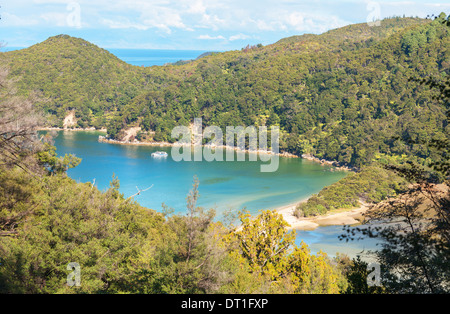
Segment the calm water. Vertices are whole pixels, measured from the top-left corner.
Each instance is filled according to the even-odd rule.
[[[137,193],[137,187],[143,189],[153,185],[151,189],[134,198],[142,205],[160,211],[162,203],[174,208],[175,212],[181,213],[186,210],[185,199],[192,186],[194,176],[197,176],[200,182],[199,188],[200,196],[199,205],[208,208],[215,208],[219,217],[225,210],[238,211],[244,207],[254,214],[263,209],[272,209],[301,200],[344,177],[346,172],[331,172],[328,168],[309,161],[291,158],[280,158],[280,165],[278,171],[271,173],[260,173],[261,162],[205,162],[175,162],[170,158],[171,148],[116,145],[97,142],[99,132],[58,132],[55,143],[59,155],[72,153],[83,159],[81,164],[68,172],[69,176],[81,182],[92,182],[95,178],[95,185],[101,190],[107,190],[114,172],[120,180],[120,191],[127,197]],[[346,243],[338,240],[338,236],[343,233],[342,226],[320,227],[313,231],[297,231],[297,243],[303,241],[309,245],[312,253],[317,253],[320,249],[333,257],[337,252],[345,253],[353,257],[368,249],[376,249],[376,241],[372,240]],[[156,150],[166,151],[170,156],[166,159],[154,159],[149,155]]]
[[[72,153],[83,159],[81,164],[68,172],[71,177],[81,182],[94,182],[100,190],[107,189],[114,172],[121,182],[121,190],[127,197],[136,193],[138,188],[143,189],[153,185],[152,189],[134,198],[143,206],[157,210],[161,209],[162,202],[173,208],[177,212],[184,212],[186,202],[185,198],[192,186],[194,175],[200,180],[200,195],[199,206],[216,209],[219,215],[228,209],[235,210],[246,208],[254,214],[263,209],[271,209],[299,201],[321,190],[324,186],[332,184],[345,176],[345,172],[331,172],[328,168],[312,162],[294,158],[280,158],[278,171],[271,173],[260,172],[261,161],[209,162],[205,161],[195,162],[182,161],[177,163],[171,159],[171,147],[162,148],[158,147],[105,144],[97,141],[99,132],[59,132],[55,142],[59,154]],[[151,153],[158,150],[166,151],[170,157],[163,159],[151,158]]]
[[[381,248],[379,245],[380,241],[377,239],[367,239],[356,241],[351,241],[347,242],[339,240],[339,236],[346,233],[342,226],[327,226],[325,227],[319,227],[312,231],[306,231],[296,230],[296,244],[299,245],[303,241],[309,246],[311,253],[316,254],[320,251],[326,252],[329,256],[336,256],[336,253],[344,253],[351,257],[356,257],[358,254],[363,260],[370,261],[374,261],[373,257],[369,254],[368,250],[375,250]],[[360,225],[359,228],[363,228]]]
[[[206,51],[192,50],[170,50],[148,49],[112,49],[106,49],[109,51],[120,59],[130,64],[138,66],[150,66],[157,65],[161,66],[167,63],[172,63],[176,62],[180,60],[191,60],[195,59]]]
[[[296,202],[318,192],[325,186],[332,184],[345,176],[345,172],[332,172],[327,168],[312,162],[299,159],[281,158],[279,170],[274,173],[263,173],[259,171],[260,162],[175,162],[170,159],[156,160],[149,157],[153,151],[162,150],[170,153],[171,148],[159,148],[115,145],[98,143],[97,138],[102,133],[92,132],[58,132],[55,144],[59,155],[72,153],[83,159],[81,164],[68,172],[69,176],[81,182],[93,182],[102,191],[108,189],[113,173],[119,177],[121,185],[120,190],[127,197],[137,193],[137,187],[144,189],[153,184],[153,188],[134,198],[142,205],[160,211],[162,202],[180,212],[185,211],[185,198],[192,186],[194,175],[200,179],[200,206],[216,208],[219,216],[226,210],[236,211],[245,207],[254,214],[263,209],[271,209]],[[297,231],[296,243],[303,241],[309,245],[312,253],[316,253],[321,250],[333,257],[337,252],[345,253],[352,257],[359,255],[364,256],[363,250],[376,249],[377,241],[373,240],[346,243],[338,240],[338,236],[343,233],[342,226],[320,227],[313,231]],[[205,51],[189,51],[129,49],[107,49],[112,53],[129,64],[140,66],[151,66],[196,58]],[[22,49],[21,47],[5,47],[2,51]]]

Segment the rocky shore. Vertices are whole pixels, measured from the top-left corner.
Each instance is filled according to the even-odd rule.
[[[125,145],[152,146],[161,147],[177,147],[186,146],[190,146],[194,145],[190,143],[188,144],[175,143],[163,142],[141,142],[136,139],[130,140],[125,140],[123,141],[111,139],[104,136],[99,136],[98,141],[102,143],[116,144]],[[202,147],[208,147],[212,149],[219,148],[226,150],[232,149],[233,150],[246,153],[251,153],[264,154],[275,155],[272,151],[258,150],[243,150],[237,147],[231,147],[224,145],[218,146],[206,145],[202,145]],[[297,158],[301,158],[299,156],[285,152],[275,154],[281,157]]]
[[[331,166],[335,168],[335,170],[350,171],[357,171],[358,169],[354,167],[350,167],[346,165],[344,165],[336,161],[331,161],[323,159],[321,159],[309,154],[303,154],[302,153],[301,158],[319,163],[323,165],[326,165]]]
[[[126,145],[154,146],[159,147],[172,147],[187,146],[194,145],[191,143],[187,144],[164,142],[143,142],[139,141],[135,138],[132,140],[117,140],[111,139],[106,136],[99,136],[98,141],[104,143]],[[300,156],[290,153],[286,152],[282,152],[275,155],[282,157],[295,158],[301,158],[315,162],[319,163],[322,165],[331,166],[333,170],[338,171],[357,171],[358,169],[354,167],[350,167],[346,165],[343,165],[338,162],[321,159],[309,154],[303,154]],[[231,147],[224,145],[220,146],[202,145],[204,147],[216,148],[229,149],[246,153],[269,154],[271,155],[275,153],[270,151],[258,150],[257,151],[251,150],[243,150],[237,147]]]
[[[105,128],[99,129],[93,128],[95,127],[85,128],[69,128],[51,127],[43,127],[45,128],[40,128],[39,131],[95,131],[107,133],[107,129]]]
[[[286,152],[283,152],[276,154],[281,157],[296,158],[301,158],[315,162],[319,163],[322,165],[331,166],[333,170],[342,171],[358,171],[358,169],[354,167],[350,167],[346,165],[341,164],[336,161],[331,161],[323,159],[318,158],[310,154],[303,154],[300,156],[290,153]],[[168,147],[187,146],[193,144],[185,144],[165,142],[143,142],[139,141],[133,137],[132,141],[128,139],[124,140],[117,140],[111,139],[106,136],[99,136],[98,141],[104,143],[126,145],[154,146],[157,147]],[[56,127],[47,127],[39,129],[39,131],[95,131],[107,133],[107,128],[97,129],[93,127],[87,128],[72,128],[68,127],[64,128]],[[270,151],[266,151],[260,150],[255,151],[251,150],[242,150],[236,147],[229,147],[225,145],[219,146],[201,145],[204,147],[208,147],[215,148],[219,147],[223,149],[232,149],[236,151],[241,151],[247,153],[253,153],[274,154]]]

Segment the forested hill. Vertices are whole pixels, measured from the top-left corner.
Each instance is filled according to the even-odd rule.
[[[124,62],[106,50],[84,40],[66,35],[59,35],[50,38],[43,42],[22,50],[4,53],[2,57],[10,63],[10,76],[19,77],[18,87],[24,95],[34,90],[41,94],[43,100],[41,104],[44,110],[57,118],[51,121],[54,126],[62,126],[62,121],[68,111],[75,109],[81,127],[90,126],[104,126],[109,116],[104,114],[112,112],[126,104],[143,89],[143,76],[137,67],[132,66]]]
[[[224,127],[228,125],[279,125],[283,131],[281,149],[295,153],[310,153],[317,156],[357,166],[378,159],[398,160],[405,159],[416,159],[422,162],[433,157],[431,151],[424,145],[417,144],[448,135],[444,106],[432,101],[432,92],[409,79],[432,76],[438,79],[449,74],[450,60],[449,29],[436,21],[408,18],[383,19],[380,26],[352,25],[317,35],[306,35],[290,37],[268,46],[248,46],[239,51],[213,54],[186,64],[144,68],[127,65],[104,50],[82,40],[60,35],[28,49],[2,54],[10,61],[11,75],[21,77],[20,85],[23,90],[40,90],[49,100],[42,104],[43,109],[57,117],[53,124],[61,126],[62,119],[68,111],[75,110],[79,126],[107,126],[110,136],[120,138],[122,129],[132,126],[141,126],[143,133],[139,137],[171,142],[170,133],[175,125],[187,125],[195,117],[202,117],[205,124]]]

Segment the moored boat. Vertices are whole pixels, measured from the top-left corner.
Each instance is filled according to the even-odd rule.
[[[152,158],[153,157],[163,158],[168,156],[168,154],[166,152],[158,151],[151,154]]]

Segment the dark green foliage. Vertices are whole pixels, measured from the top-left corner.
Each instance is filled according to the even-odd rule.
[[[45,112],[58,117],[58,122],[53,126],[62,126],[62,121],[68,111],[75,110],[79,127],[91,127],[107,112],[111,112],[122,107],[133,99],[142,88],[145,80],[143,75],[138,67],[133,67],[120,60],[108,52],[82,39],[72,37],[65,35],[59,35],[50,38],[43,42],[26,49],[1,54],[1,59],[11,66],[11,76],[20,78],[18,85],[20,93],[27,94],[33,91],[37,91],[42,94],[42,100],[39,105]]]
[[[410,162],[404,165],[389,165],[385,167],[393,170],[408,181],[408,190],[395,199],[377,206],[367,214],[368,222],[385,222],[380,226],[374,225],[356,232],[348,230],[346,235],[341,235],[343,239],[354,239],[357,233],[367,237],[377,238],[383,240],[381,249],[375,252],[375,256],[384,271],[382,275],[382,282],[387,291],[391,293],[449,293],[450,281],[450,205],[449,146],[449,136],[447,132],[443,137],[430,139],[427,144],[440,158],[435,159],[426,167]],[[447,109],[446,116],[448,122],[450,117],[450,80],[448,76],[443,80],[432,76],[419,82],[438,92],[434,99],[438,101]],[[449,27],[449,18],[442,14],[435,21]],[[423,144],[420,139],[408,139],[408,144]],[[412,81],[418,81],[413,76]]]
[[[36,156],[39,164],[43,166],[50,174],[62,174],[66,172],[71,168],[76,167],[82,160],[73,155],[67,155],[67,154],[63,157],[58,157],[56,153],[56,147],[50,145],[45,143],[41,151],[37,152]]]
[[[2,196],[0,200],[1,215],[0,221],[9,221],[15,217],[21,217],[13,228],[14,234],[1,236],[0,249],[2,260],[0,267],[0,292],[5,293],[67,293],[74,292],[83,293],[115,292],[129,290],[123,284],[133,273],[133,258],[138,258],[141,242],[145,239],[150,240],[158,237],[158,231],[151,227],[162,223],[162,216],[150,210],[145,209],[133,202],[126,201],[122,198],[113,196],[113,189],[103,194],[89,183],[79,184],[67,177],[59,175],[43,177],[39,180],[20,170],[14,169],[10,170],[0,169]],[[82,287],[69,287],[66,283],[68,272],[66,268],[71,261],[81,264],[82,278]],[[13,199],[20,200],[11,207],[7,204]]]
[[[351,208],[360,206],[360,202],[373,203],[377,203],[387,198],[395,195],[406,188],[404,180],[393,172],[376,166],[363,167],[360,172],[351,174],[337,182],[321,190],[317,195],[313,195],[307,202],[299,204],[296,209],[295,216],[299,217],[323,214],[330,210],[344,208]]]
[[[241,50],[209,55],[183,65],[143,68],[126,65],[108,53],[81,40],[68,37],[57,37],[23,51],[6,53],[15,74],[22,76],[23,87],[41,90],[51,100],[42,106],[61,119],[67,110],[75,108],[80,121],[79,126],[107,126],[110,137],[120,139],[124,128],[140,125],[146,131],[154,131],[153,141],[174,141],[169,136],[174,125],[188,125],[197,117],[201,117],[204,124],[221,126],[278,125],[282,128],[281,150],[299,154],[304,153],[358,167],[376,160],[399,163],[409,159],[424,163],[436,158],[427,146],[408,144],[407,139],[427,141],[432,138],[441,138],[446,131],[445,107],[431,100],[435,93],[407,79],[413,76],[421,79],[433,74],[437,79],[449,74],[449,30],[437,21],[408,18],[384,19],[379,27],[370,27],[366,24],[351,25],[319,35],[305,35],[282,40],[272,45],[248,47]]]
[[[358,256],[355,258],[350,260],[348,256],[343,255],[338,255],[335,259],[344,276],[346,277],[348,284],[345,290],[341,292],[348,294],[378,294],[385,293],[384,288],[379,286],[369,286],[368,279],[370,272],[368,269],[368,263],[364,261]]]
[[[198,195],[195,187],[188,199],[189,214],[166,218],[161,214],[142,207],[132,200],[126,199],[118,191],[120,184],[114,175],[110,189],[103,193],[89,183],[81,184],[59,173],[49,176],[36,177],[18,168],[10,169],[0,168],[0,277],[0,293],[198,293],[213,292],[232,280],[232,274],[236,271],[225,247],[220,245],[221,233],[229,231],[212,221],[214,214],[204,212],[195,205]],[[66,282],[68,274],[67,265],[74,262],[81,266],[81,286],[69,287]]]

